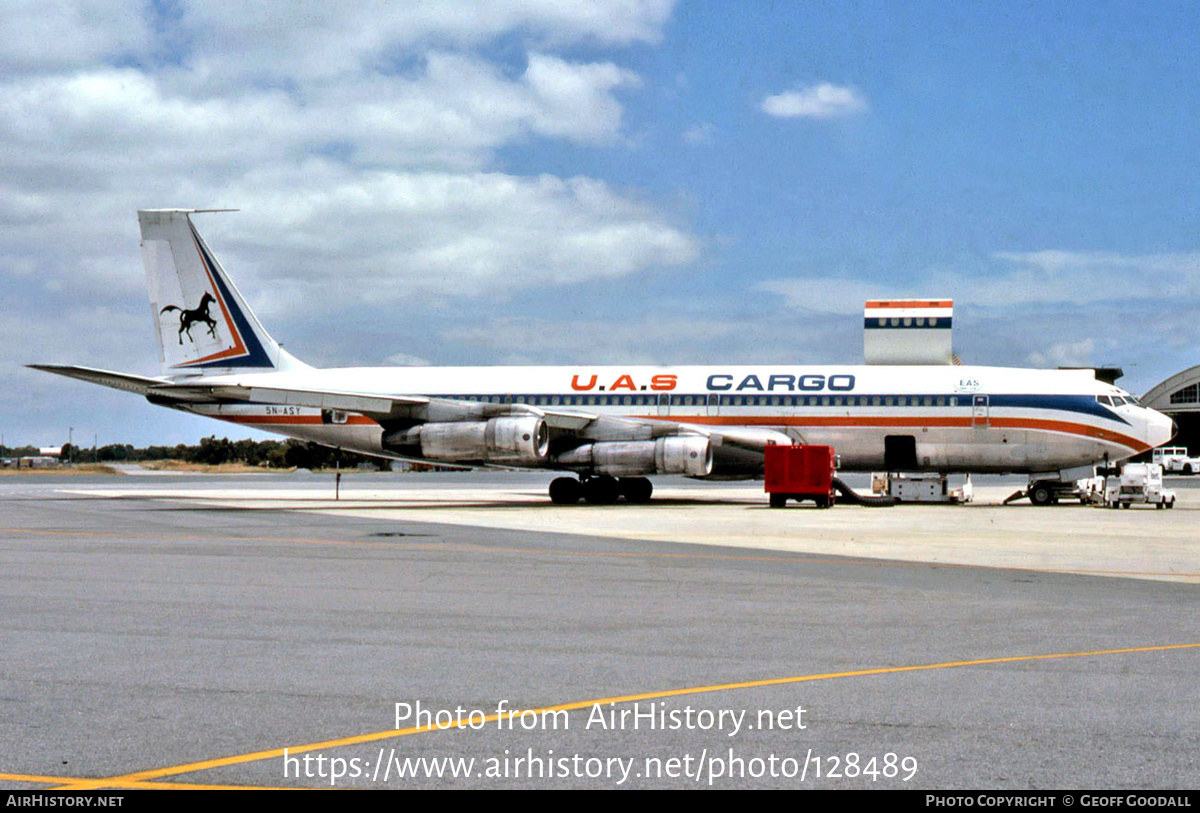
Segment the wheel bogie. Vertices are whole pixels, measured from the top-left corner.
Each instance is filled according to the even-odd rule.
[[[603,475],[590,478],[583,482],[583,498],[589,505],[610,505],[615,503],[620,495],[619,483],[615,477]]]
[[[642,504],[650,501],[653,493],[653,484],[648,478],[640,477],[619,478],[604,475],[579,479],[568,476],[555,478],[549,485],[549,496],[552,503],[559,505],[576,505],[582,500],[592,505],[612,505],[622,498],[632,504]]]
[[[648,478],[640,477],[628,477],[619,479],[620,492],[627,502],[638,504],[650,502],[654,487]]]
[[[552,503],[560,505],[572,505],[577,504],[582,496],[582,483],[574,477],[560,477],[554,479],[549,486],[549,495]]]

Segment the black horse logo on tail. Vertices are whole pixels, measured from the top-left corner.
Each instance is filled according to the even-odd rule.
[[[196,308],[192,309],[183,309],[174,305],[166,306],[160,311],[160,315],[172,310],[180,311],[179,344],[182,345],[183,336],[185,332],[191,342],[195,343],[190,331],[192,326],[199,322],[207,325],[209,335],[217,339],[216,322],[209,313],[209,306],[216,301],[210,293],[205,292]]]

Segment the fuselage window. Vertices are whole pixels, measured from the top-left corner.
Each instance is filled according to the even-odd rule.
[[[949,400],[949,405],[953,407],[958,405],[958,398],[954,396],[952,396]]]
[[[871,401],[872,406],[881,406],[881,398],[877,396],[874,396]]]
[[[907,406],[907,398],[902,396],[897,399],[897,404],[900,406]]]
[[[933,398],[929,396],[923,397],[923,402],[924,406],[932,406],[933,402]]]
[[[889,406],[893,406],[894,404],[894,398],[889,396],[885,398],[885,405]]]
[[[937,406],[944,406],[946,402],[945,397],[937,397],[936,402]]]

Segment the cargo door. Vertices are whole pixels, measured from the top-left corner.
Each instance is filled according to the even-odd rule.
[[[989,396],[977,394],[972,397],[972,416],[971,418],[972,426],[976,428],[988,428],[990,421]]]
[[[889,472],[913,472],[918,470],[918,465],[916,447],[916,438],[912,435],[887,435],[885,439],[885,469]]]

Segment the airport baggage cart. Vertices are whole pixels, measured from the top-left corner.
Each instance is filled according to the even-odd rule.
[[[836,459],[834,447],[825,445],[770,445],[765,447],[765,472],[764,489],[768,493],[770,506],[774,508],[783,507],[790,498],[799,501],[812,500],[821,508],[831,507],[834,503],[834,479]]]

